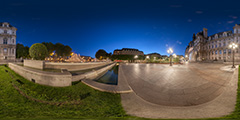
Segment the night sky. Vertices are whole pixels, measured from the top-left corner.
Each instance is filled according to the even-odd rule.
[[[164,55],[169,47],[173,48],[175,54],[183,55],[186,47],[192,39],[192,34],[202,31],[203,26],[208,29],[208,35],[211,35],[220,32],[231,30],[235,24],[240,24],[240,0],[234,0],[221,1],[217,0],[163,0],[68,0],[64,1],[58,0],[1,0],[0,15],[0,22],[8,22],[17,28],[17,42],[26,45],[30,47],[32,44],[42,42],[51,42],[55,43],[59,42],[70,46],[74,52],[84,55],[95,57],[95,54],[98,49],[104,49],[108,52],[113,52],[114,49],[129,48],[136,48],[142,51],[146,54],[154,52],[157,52]]]

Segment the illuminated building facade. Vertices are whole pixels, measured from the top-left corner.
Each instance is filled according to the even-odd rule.
[[[143,51],[139,51],[138,49],[126,48],[121,48],[123,49],[118,49],[114,50],[113,55],[144,55]]]
[[[185,55],[189,61],[217,61],[232,61],[232,55],[233,57],[232,50],[229,48],[228,47],[230,43],[235,43],[239,45],[240,41],[240,25],[236,24],[233,28],[233,31],[227,31],[214,34],[215,35],[208,36],[208,33],[206,28],[203,28],[203,31],[193,35],[193,40],[189,42],[189,43],[185,51]],[[236,60],[240,60],[239,48],[238,47],[235,51],[235,58]]]
[[[6,22],[2,22],[4,23],[0,23],[0,60],[15,60],[16,58],[16,33],[17,29],[8,23]]]

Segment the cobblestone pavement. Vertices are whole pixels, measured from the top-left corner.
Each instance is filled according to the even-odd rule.
[[[169,65],[153,64],[122,64],[120,67],[120,71],[124,77],[128,83],[134,92],[127,94],[121,94],[123,106],[127,112],[129,114],[142,117],[159,118],[196,118],[219,117],[228,114],[233,111],[236,99],[236,94],[238,73],[237,68],[235,71],[231,70],[223,70],[220,68],[227,67],[222,64],[198,63],[190,63],[185,65],[175,65],[171,67]]]

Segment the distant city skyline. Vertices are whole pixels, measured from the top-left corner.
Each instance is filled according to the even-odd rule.
[[[78,1],[74,0],[62,1],[53,0],[49,1],[45,0],[25,0],[23,1],[15,0],[9,1],[2,1],[3,6],[0,9],[0,22],[8,22],[17,28],[17,42],[26,45],[30,47],[33,43],[50,42],[55,43],[59,42],[70,46],[74,52],[82,55],[94,57],[97,50],[102,49],[113,53],[114,49],[131,48],[135,48],[147,54],[156,52],[162,55],[168,55],[167,49],[171,47],[176,54],[183,55],[188,44],[192,39],[192,34],[200,32],[204,28],[208,28],[208,35],[212,35],[219,32],[232,30],[235,24],[240,24],[240,14],[239,1],[235,0],[230,0],[226,2],[212,1],[203,0],[199,2],[188,0],[171,0],[167,1],[151,0],[113,0],[104,0],[100,1],[96,0],[86,1]]]

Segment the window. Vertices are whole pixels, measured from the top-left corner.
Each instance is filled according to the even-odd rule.
[[[14,43],[14,39],[12,39],[12,43]]]
[[[226,49],[225,50],[224,48],[223,53],[226,54]]]
[[[214,51],[212,51],[212,55],[214,55]]]
[[[7,30],[4,30],[4,33],[7,33]]]
[[[4,48],[4,53],[7,53],[7,48]]]
[[[221,43],[219,43],[219,47],[221,47]]]
[[[212,45],[212,48],[214,48],[214,45]]]
[[[3,44],[8,44],[7,41],[7,39],[5,37],[3,40]]]
[[[226,46],[226,43],[224,41],[223,46]]]
[[[222,54],[222,52],[223,51],[219,50],[219,54]]]
[[[217,48],[217,44],[216,43],[215,48]]]
[[[231,53],[231,49],[230,50],[229,48],[228,53]]]
[[[215,54],[219,54],[218,53],[216,49]]]
[[[14,56],[14,49],[12,49],[12,53]]]

